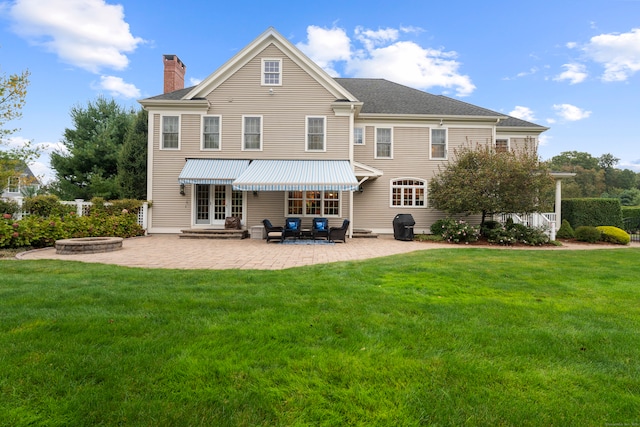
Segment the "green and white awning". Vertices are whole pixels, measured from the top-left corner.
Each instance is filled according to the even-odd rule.
[[[249,167],[249,160],[210,159],[187,159],[186,163],[181,172],[178,178],[179,184],[204,184],[227,185],[231,184]]]
[[[358,183],[349,161],[343,160],[253,160],[249,166],[233,183],[233,189],[244,191],[353,191],[358,189]]]

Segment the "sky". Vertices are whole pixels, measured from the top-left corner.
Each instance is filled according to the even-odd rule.
[[[63,130],[74,127],[69,112],[103,96],[127,108],[141,108],[137,100],[163,93],[163,54],[176,54],[186,66],[186,87],[203,80],[271,26],[333,76],[383,78],[434,94],[440,94],[551,128],[542,135],[539,153],[543,161],[566,151],[586,152],[595,157],[608,153],[619,159],[618,168],[640,171],[640,0],[552,0],[422,1],[329,0],[313,5],[305,2],[269,1],[222,2],[206,0],[187,0],[180,2],[157,0],[0,0],[0,74],[9,75],[28,69],[31,74],[27,100],[20,120],[9,124],[19,128],[9,143],[18,146],[29,140],[44,151],[31,168],[46,182],[56,176],[49,166],[49,153],[63,149]]]

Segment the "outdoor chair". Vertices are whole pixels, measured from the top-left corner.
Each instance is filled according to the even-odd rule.
[[[343,223],[341,227],[332,227],[329,229],[328,238],[329,241],[335,241],[337,240],[346,243],[346,233],[348,229],[350,221],[348,219],[344,219]]]
[[[263,223],[265,228],[267,244],[271,240],[277,240],[281,242],[284,238],[284,231],[283,227],[273,226],[269,219],[263,219]]]
[[[299,238],[301,235],[301,218],[290,218],[292,217],[286,219],[285,224],[283,235],[283,239],[290,237]]]
[[[328,218],[313,218],[312,227],[312,231],[311,229],[313,239],[323,237],[328,239],[329,233]]]

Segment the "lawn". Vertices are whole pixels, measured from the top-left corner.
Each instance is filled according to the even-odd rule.
[[[0,426],[336,426],[340,425],[385,426],[552,426],[640,425],[640,249],[621,249],[582,251],[500,250],[476,248],[432,250],[366,261],[330,264],[276,271],[150,270],[69,262],[0,260]]]

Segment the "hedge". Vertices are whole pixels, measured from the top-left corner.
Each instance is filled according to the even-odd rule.
[[[578,199],[568,199],[562,200],[561,208],[562,212],[562,217],[568,221],[574,230],[581,226],[611,226],[623,228],[623,224],[621,204],[619,199],[589,198],[580,198]]]

